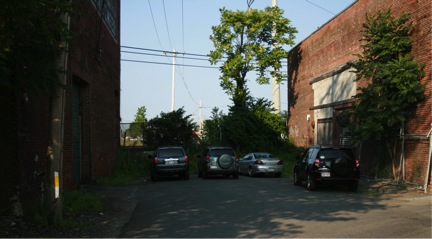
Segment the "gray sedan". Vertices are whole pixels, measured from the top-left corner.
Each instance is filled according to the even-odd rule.
[[[280,177],[282,173],[283,167],[283,161],[276,158],[270,153],[260,152],[252,152],[242,157],[244,158],[239,159],[239,168],[240,174],[246,174],[252,177],[258,174],[271,174],[276,177]]]

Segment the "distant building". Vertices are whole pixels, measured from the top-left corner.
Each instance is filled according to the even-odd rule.
[[[426,135],[431,130],[432,94],[431,74],[432,54],[432,35],[431,31],[432,19],[432,0],[401,1],[384,0],[380,1],[370,0],[358,0],[338,15],[329,21],[297,45],[289,52],[288,75],[288,87],[289,135],[294,141],[296,145],[305,147],[315,144],[332,144],[337,145],[346,144],[348,137],[340,116],[342,112],[351,107],[352,99],[363,82],[354,82],[355,76],[350,70],[346,63],[356,59],[355,54],[361,54],[362,24],[365,20],[365,13],[372,14],[380,10],[384,11],[391,8],[394,15],[399,15],[404,12],[410,12],[414,27],[412,37],[412,54],[419,63],[426,65],[425,71],[426,75],[420,82],[426,86],[425,94],[426,98],[424,102],[420,103],[416,112],[406,123],[406,132],[404,140],[404,163],[397,168],[404,167],[407,181],[423,184],[426,176],[430,171],[427,167],[429,159],[430,142]],[[362,149],[361,166],[364,174],[371,174],[374,170],[374,163],[370,158],[376,151],[376,145],[369,145],[365,143]]]

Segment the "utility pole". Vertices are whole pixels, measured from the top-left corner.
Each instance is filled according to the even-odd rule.
[[[276,80],[273,76],[273,78],[273,99],[273,104],[275,109],[275,113],[279,113],[280,111],[280,85]],[[272,7],[276,7],[277,5],[277,0],[272,0]],[[276,37],[276,29],[273,29],[272,35],[274,39],[275,35]],[[273,47],[275,47],[277,43],[275,43]]]
[[[171,107],[171,111],[174,111],[175,92],[175,73],[176,57],[176,52],[174,48],[172,55],[173,54],[172,72],[172,96]]]

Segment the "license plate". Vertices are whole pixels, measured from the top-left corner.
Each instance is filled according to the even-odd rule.
[[[331,177],[330,172],[321,172],[321,177],[330,177],[330,175]]]
[[[276,171],[274,170],[276,169],[270,168],[268,169],[267,170],[267,171],[272,172]]]
[[[166,160],[166,164],[169,165],[177,164],[178,163],[177,160]]]

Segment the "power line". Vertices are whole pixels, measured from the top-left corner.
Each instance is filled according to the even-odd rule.
[[[155,21],[151,5],[150,0],[148,0],[149,7],[153,23],[156,34],[160,47],[163,49],[160,39],[157,29],[155,22]]]
[[[171,63],[156,62],[150,61],[135,60],[127,59],[121,59],[121,61],[129,62],[142,63],[152,64],[167,65],[172,66],[173,64]],[[176,66],[192,67],[201,68],[218,69],[219,69],[219,67],[205,66],[194,65],[182,64],[174,64]]]
[[[144,51],[157,52],[163,53],[174,54],[174,52],[169,51],[159,50],[146,48],[127,46],[121,46],[121,48],[131,49]],[[204,59],[200,58],[192,58],[184,57],[185,59],[200,60],[209,60],[210,58],[208,55],[192,53],[188,53],[184,52],[183,53],[179,52],[175,52],[175,54],[189,55],[192,56],[205,57]],[[134,54],[152,55],[149,53],[143,53],[135,52],[121,51],[124,52]],[[287,62],[281,61],[282,64],[287,64]],[[158,56],[162,56],[164,55],[160,55]]]
[[[165,4],[165,0],[162,0],[164,13],[165,19],[165,23],[168,36],[169,43],[170,45],[170,49],[173,49],[171,42],[170,35],[170,33],[168,25],[166,10]]]
[[[144,55],[153,56],[162,57],[166,57],[166,55],[164,54],[156,54],[140,52],[132,51],[126,51],[122,50],[119,52],[131,54]],[[194,60],[208,61],[208,59],[201,58],[189,57],[179,56],[178,58]]]
[[[337,15],[336,14],[323,7],[318,5],[314,3],[309,1],[310,0],[304,0],[307,2],[325,11],[333,15]]]

